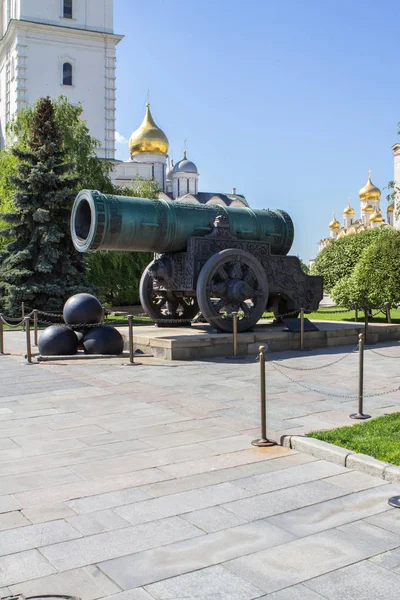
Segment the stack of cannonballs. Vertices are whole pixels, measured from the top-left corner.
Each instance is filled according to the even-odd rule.
[[[65,325],[52,325],[44,330],[40,336],[39,343],[39,352],[43,356],[75,355],[79,350],[83,350],[86,354],[107,355],[119,355],[123,353],[124,343],[121,334],[114,327],[102,324],[103,312],[101,303],[94,295],[82,293],[70,297],[64,305],[63,314]]]

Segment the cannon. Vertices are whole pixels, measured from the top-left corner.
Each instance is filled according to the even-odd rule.
[[[233,325],[232,312],[238,312],[238,331],[246,331],[255,325],[265,310],[272,311],[278,320],[282,314],[299,312],[302,307],[307,313],[317,310],[323,295],[323,277],[306,275],[302,270],[300,260],[294,256],[287,256],[293,242],[294,230],[290,216],[283,210],[257,210],[246,207],[230,207],[215,205],[205,205],[159,199],[147,199],[106,195],[96,191],[83,190],[78,195],[73,206],[71,218],[71,234],[75,248],[81,252],[105,250],[154,252],[154,259],[146,268],[140,281],[140,299],[145,312],[158,324],[187,324],[199,313],[217,330],[231,332]]]

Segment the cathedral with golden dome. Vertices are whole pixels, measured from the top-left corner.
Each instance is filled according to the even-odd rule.
[[[122,187],[135,186],[135,180],[154,179],[158,184],[160,190],[159,197],[164,199],[206,204],[215,204],[233,206],[248,206],[244,196],[237,193],[234,187],[232,193],[204,192],[199,191],[199,174],[196,164],[188,159],[185,149],[182,159],[175,164],[169,157],[169,143],[166,135],[162,129],[155,123],[148,102],[143,122],[132,134],[129,140],[129,149],[130,159],[126,161],[114,161],[111,177],[115,185]]]
[[[330,236],[320,240],[319,245],[319,251],[323,250],[328,244],[335,240],[340,239],[346,236],[357,234],[368,229],[383,227],[394,227],[394,203],[389,204],[386,209],[386,219],[382,215],[382,211],[380,206],[381,190],[372,183],[369,171],[367,184],[359,190],[361,216],[357,220],[354,208],[353,208],[348,197],[348,203],[343,212],[343,223],[341,224],[337,219],[335,213],[329,225]]]

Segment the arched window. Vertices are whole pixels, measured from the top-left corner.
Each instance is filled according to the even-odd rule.
[[[63,64],[63,85],[71,86],[73,85],[72,68],[72,64],[68,62],[67,62]]]
[[[63,0],[63,17],[66,18],[72,19],[72,0]]]

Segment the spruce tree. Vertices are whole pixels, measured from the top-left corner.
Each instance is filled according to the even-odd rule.
[[[72,191],[77,179],[72,175],[73,165],[66,163],[62,137],[55,121],[53,107],[50,98],[41,98],[36,105],[32,133],[28,140],[28,150],[12,149],[13,154],[19,159],[18,175],[12,179],[16,189],[14,197],[15,212],[1,214],[0,217],[8,224],[8,228],[2,235],[6,234],[12,240],[0,256],[0,304],[4,312],[9,315],[19,315],[21,302],[25,302],[28,307],[42,310],[59,312],[67,298],[85,288],[85,279],[83,258],[74,248],[70,237],[69,220],[73,198]]]

